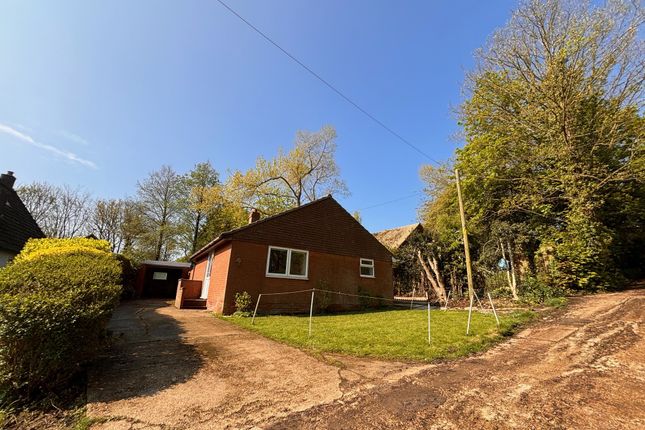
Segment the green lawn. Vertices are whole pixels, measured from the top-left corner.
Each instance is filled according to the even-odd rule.
[[[261,334],[269,338],[302,348],[320,352],[337,352],[360,356],[369,356],[398,359],[408,359],[429,361],[438,359],[464,356],[484,349],[493,343],[510,334],[521,324],[528,321],[535,315],[531,311],[517,312],[500,316],[501,325],[498,329],[493,315],[473,311],[470,335],[466,337],[467,311],[457,310],[431,310],[431,345],[427,340],[427,310],[385,310],[354,313],[313,316],[312,337],[308,338],[308,316],[258,316],[255,320],[255,325],[251,325],[251,318],[238,316],[221,317],[225,320]]]

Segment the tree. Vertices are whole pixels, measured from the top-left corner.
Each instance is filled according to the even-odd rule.
[[[187,201],[182,213],[182,217],[185,229],[185,235],[186,251],[191,254],[196,251],[200,235],[204,226],[207,221],[207,216],[210,209],[206,203],[210,190],[219,185],[219,175],[212,166],[210,162],[197,163],[191,172],[185,175],[183,179],[183,183],[187,197]]]
[[[182,179],[170,166],[164,165],[159,170],[152,172],[143,182],[138,182],[137,201],[137,206],[141,214],[141,221],[147,232],[142,236],[143,244],[148,250],[148,254],[155,259],[168,259],[177,253],[177,247],[179,228],[179,218],[181,209],[185,204]]]
[[[642,100],[645,63],[638,30],[643,21],[643,11],[637,2],[611,1],[600,7],[592,7],[586,2],[559,0],[529,0],[523,2],[505,27],[496,32],[486,47],[477,53],[477,68],[467,76],[467,98],[459,113],[467,145],[457,153],[456,165],[463,174],[466,205],[474,236],[483,244],[493,239],[488,235],[494,222],[507,224],[524,237],[520,255],[529,260],[538,254],[548,265],[542,271],[545,280],[563,288],[591,290],[617,284],[618,255],[628,255],[632,262],[643,256],[645,213],[642,188],[645,179],[642,114],[639,104]]]
[[[233,173],[228,183],[227,190],[230,195],[229,200],[238,202],[245,208],[255,208],[266,214],[273,214],[314,200],[326,194],[347,194],[347,187],[340,177],[340,172],[335,160],[336,132],[332,126],[324,126],[317,132],[300,131],[296,133],[294,149],[285,154],[280,150],[276,158],[269,160],[260,157],[256,162],[256,166],[244,173],[238,171]]]
[[[55,186],[44,183],[35,182],[25,186],[18,187],[17,191],[23,202],[47,237],[68,238],[85,234],[87,227],[87,215],[90,198],[89,194],[78,189],[74,189],[68,186]]]
[[[125,214],[126,204],[123,200],[115,199],[107,199],[103,200],[99,199],[94,204],[90,212],[89,223],[89,231],[99,239],[108,241],[111,245],[111,251],[117,253],[122,251],[124,243],[124,232],[123,228],[125,219]]]

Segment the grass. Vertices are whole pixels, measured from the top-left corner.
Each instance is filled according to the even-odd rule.
[[[360,356],[429,361],[465,356],[482,350],[512,333],[522,324],[532,319],[535,314],[528,311],[521,311],[499,316],[501,325],[498,329],[493,315],[473,311],[470,335],[466,337],[467,311],[459,310],[431,310],[431,344],[427,340],[427,310],[385,310],[364,312],[313,316],[312,337],[308,337],[308,316],[258,316],[255,320],[255,325],[251,325],[251,318],[241,316],[221,317],[226,320],[275,340],[315,352],[334,352]]]

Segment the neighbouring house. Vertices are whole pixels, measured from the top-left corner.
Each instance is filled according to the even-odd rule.
[[[411,224],[374,233],[375,237],[393,253],[395,257],[393,263],[393,279],[395,292],[397,296],[405,295],[410,293],[414,296],[416,293],[425,291],[427,289],[426,280],[416,256],[415,248],[421,240],[424,230],[421,223]]]
[[[41,238],[46,237],[34,219],[21,200],[14,188],[16,179],[12,172],[8,170],[7,174],[0,174],[0,267],[4,266],[14,258],[22,249],[29,238]]]
[[[374,233],[374,236],[385,246],[392,252],[395,252],[403,246],[407,244],[418,234],[423,233],[423,227],[421,223],[415,223],[413,224],[407,225]]]
[[[175,262],[167,261],[145,260],[138,267],[134,285],[134,293],[136,298],[175,298],[179,280],[188,276],[191,267],[190,263]]]
[[[182,308],[185,300],[201,299],[209,310],[226,314],[235,312],[235,294],[247,291],[255,302],[259,294],[263,294],[259,310],[265,312],[299,312],[309,310],[312,289],[341,292],[349,295],[319,294],[326,297],[326,309],[335,310],[355,309],[365,303],[353,295],[393,298],[392,269],[392,254],[333,198],[329,196],[261,220],[258,211],[251,211],[248,225],[222,234],[191,256],[192,268],[188,279],[181,279],[175,304]],[[264,294],[303,291],[307,292],[269,296]]]

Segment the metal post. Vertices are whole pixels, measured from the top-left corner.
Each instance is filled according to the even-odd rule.
[[[430,345],[431,341],[431,322],[430,305],[430,301],[428,300],[427,304],[427,308],[428,316],[427,314],[428,332],[428,342]]]
[[[494,306],[490,293],[488,293],[488,297],[493,311],[496,319],[497,324],[498,328],[500,326],[500,322]]]
[[[480,300],[477,295],[475,291],[474,294],[474,295],[478,303],[480,310],[483,311],[483,306],[480,301]]]
[[[415,291],[415,286],[413,286],[412,299],[410,303],[410,308],[412,311],[414,301]]]
[[[471,294],[470,300],[470,304],[469,308],[468,319],[466,335],[468,335],[469,334],[471,319],[473,303],[473,297]]]
[[[455,173],[459,208],[462,227],[463,238],[464,244],[464,250],[466,263],[467,277],[469,296],[472,302],[474,291],[472,271],[470,253],[469,248],[468,235],[466,225],[466,221],[464,207],[461,192],[459,171],[455,168]]]
[[[258,308],[259,304],[262,294],[259,294],[254,311],[252,319],[252,325],[254,325],[254,321]]]
[[[315,289],[312,289],[311,299],[310,310],[309,329],[309,334],[308,332],[309,337],[311,337],[312,331],[312,320],[314,301],[314,297]]]
[[[445,307],[443,309],[444,311],[448,310],[448,306],[450,298],[451,298],[451,294],[452,290],[450,290],[447,297]]]

